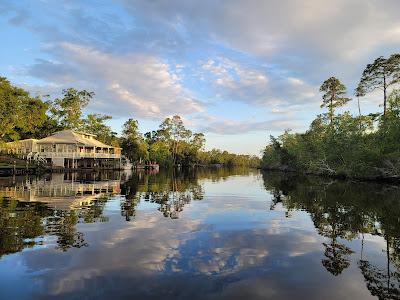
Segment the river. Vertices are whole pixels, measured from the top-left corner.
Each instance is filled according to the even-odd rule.
[[[387,185],[351,182],[245,169],[200,169],[198,170],[153,173],[75,173],[20,177],[0,178],[0,299],[251,299],[400,299],[400,188]]]

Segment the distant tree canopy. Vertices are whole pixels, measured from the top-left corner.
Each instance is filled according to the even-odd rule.
[[[123,149],[123,153],[133,162],[147,161],[156,162],[163,166],[172,166],[177,165],[181,166],[202,165],[246,166],[249,167],[259,167],[260,160],[257,156],[243,155],[238,155],[215,149],[208,151],[204,151],[205,143],[205,137],[203,133],[194,133],[185,127],[180,116],[176,115],[170,118],[166,118],[160,125],[158,130],[148,132],[143,135],[139,132],[138,123],[135,119],[129,119],[124,125],[121,141],[121,145]]]

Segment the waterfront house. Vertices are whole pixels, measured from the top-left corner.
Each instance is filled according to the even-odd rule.
[[[34,139],[30,139],[7,143],[3,150],[4,152],[17,154],[27,159],[38,158],[44,160],[56,168],[66,168],[70,169],[81,168],[119,168],[121,165],[121,148],[107,145],[95,139],[95,135],[67,129],[56,133],[48,137],[38,140]]]

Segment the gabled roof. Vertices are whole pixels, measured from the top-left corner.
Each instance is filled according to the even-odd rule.
[[[82,146],[91,147],[114,148],[113,146],[107,145],[93,138],[87,138],[82,135],[93,136],[95,135],[78,132],[74,132],[73,130],[68,129],[66,130],[60,131],[50,136],[45,138],[38,141],[37,144],[77,144]]]

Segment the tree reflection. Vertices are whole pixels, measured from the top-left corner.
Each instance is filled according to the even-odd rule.
[[[322,259],[322,264],[328,272],[336,276],[342,273],[343,270],[350,266],[350,260],[348,257],[353,251],[344,245],[336,242],[336,240],[332,240],[331,244],[323,243],[325,249],[325,253],[326,259]]]
[[[43,235],[50,235],[56,237],[56,249],[66,251],[71,248],[79,248],[88,246],[83,233],[76,230],[78,223],[108,222],[108,217],[103,215],[104,207],[111,195],[120,190],[121,173],[111,172],[82,172],[80,173],[60,173],[48,174],[43,177],[32,177],[0,178],[0,257],[5,254],[15,253],[24,249],[43,243]]]
[[[376,296],[380,299],[400,299],[400,264],[399,239],[385,235],[386,245],[386,266],[377,266],[362,258],[358,262],[358,266],[365,279],[367,286],[372,295]]]
[[[130,221],[135,218],[136,212],[136,207],[140,201],[140,196],[139,198],[138,191],[139,183],[142,178],[142,174],[134,173],[129,179],[124,182],[126,183],[121,184],[121,193],[124,197],[120,204],[121,210],[121,214],[125,219],[126,221]]]
[[[350,266],[350,261],[349,256],[354,252],[344,244],[338,242],[338,239],[352,239],[354,236],[349,220],[352,220],[352,210],[349,210],[335,202],[325,208],[315,207],[311,213],[311,217],[320,235],[321,235],[330,239],[330,243],[322,243],[325,249],[324,254],[326,258],[322,260],[322,264],[328,272],[335,276],[341,274],[344,270]]]
[[[109,219],[103,215],[104,205],[108,197],[102,197],[78,209],[70,210],[60,210],[52,208],[43,203],[35,202],[25,202],[10,198],[6,198],[0,199],[0,257],[6,254],[10,254],[21,251],[26,248],[42,244],[44,235],[51,235],[57,238],[56,244],[56,249],[66,251],[71,248],[79,248],[88,246],[83,233],[76,230],[76,225],[80,222],[87,223],[104,222]]]
[[[158,209],[165,217],[173,219],[179,218],[179,214],[183,211],[184,206],[195,200],[199,200],[203,199],[204,191],[202,186],[198,180],[208,173],[197,172],[190,170],[178,172],[172,170],[168,172],[161,172],[156,174],[140,173],[133,174],[132,178],[124,184],[121,190],[125,194],[125,198],[121,204],[121,212],[125,217],[128,222],[135,214],[136,206],[141,200],[158,205]]]
[[[232,175],[248,175],[251,171],[246,168],[237,168],[233,169],[219,168],[212,170],[205,168],[176,171],[172,170],[155,174],[141,173],[134,173],[127,178],[120,174],[93,172],[50,174],[43,177],[17,177],[13,179],[0,179],[0,195],[5,198],[0,198],[0,256],[17,252],[29,247],[33,247],[42,243],[44,235],[56,236],[56,249],[66,251],[72,248],[79,248],[88,246],[84,234],[76,229],[78,223],[108,222],[108,217],[103,214],[105,205],[114,191],[120,192],[123,196],[120,203],[121,215],[128,221],[134,220],[138,203],[143,200],[158,205],[158,210],[166,217],[173,219],[178,218],[184,207],[192,201],[203,200],[204,192],[201,181],[205,179],[213,181],[225,180]],[[121,186],[119,180],[124,180]]]
[[[121,203],[121,214],[128,221],[133,220],[136,214],[136,208],[141,200],[158,205],[158,209],[166,218],[177,219],[184,208],[188,204],[192,201],[202,200],[204,196],[204,190],[201,181],[206,179],[215,182],[226,180],[229,176],[236,175],[248,175],[255,171],[248,168],[192,168],[194,169],[170,170],[165,170],[158,173],[140,172],[133,173],[131,177],[121,185],[121,194],[125,196]]]
[[[0,199],[0,257],[7,254],[18,252],[28,247],[32,247],[36,245],[35,238],[44,234],[44,230],[41,219],[50,213],[45,205],[36,203],[22,203],[12,199]]]
[[[373,265],[373,264],[366,260],[361,260],[357,263],[363,275],[366,282],[368,288],[372,295],[376,296],[380,299],[400,299],[400,274],[398,271],[398,265],[396,270],[391,270],[389,260],[387,265],[386,270]],[[387,253],[387,254],[389,258],[389,253]]]
[[[87,247],[88,245],[85,241],[83,233],[76,231],[76,224],[78,223],[79,219],[78,215],[73,211],[55,211],[53,216],[46,218],[46,224],[45,228],[46,234],[53,235],[57,237],[57,244],[56,248],[64,252],[71,248],[76,248]]]
[[[336,276],[340,275],[351,263],[351,254],[355,252],[341,241],[352,240],[361,236],[361,255],[358,266],[372,295],[376,296],[381,299],[400,299],[400,247],[399,243],[400,223],[400,190],[396,187],[377,184],[355,183],[344,181],[338,181],[313,177],[296,176],[292,174],[270,173],[263,173],[264,186],[272,194],[271,209],[274,209],[279,202],[288,212],[301,209],[307,211],[310,215],[315,227],[320,235],[330,239],[322,244],[324,248],[324,258],[321,263],[327,271]],[[382,266],[363,257],[365,234],[380,236],[386,240],[386,248],[381,253],[385,253],[386,265]]]

